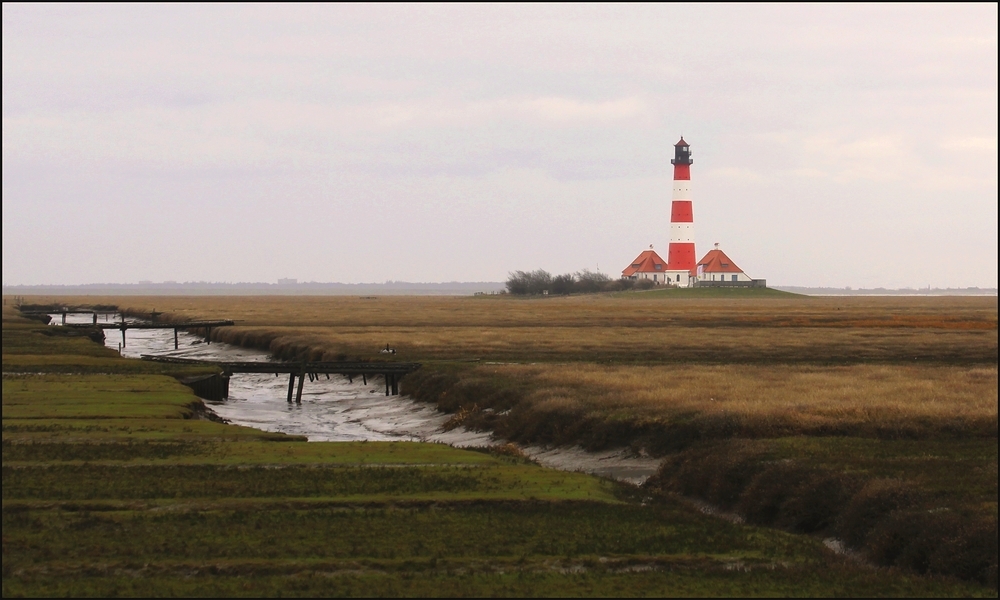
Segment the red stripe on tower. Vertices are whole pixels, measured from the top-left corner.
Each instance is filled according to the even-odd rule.
[[[692,202],[689,200],[673,200],[671,210],[671,223],[693,223],[693,215]]]
[[[671,212],[671,228],[666,271],[687,271],[693,276],[696,265],[695,247],[693,233],[693,209],[691,197],[690,170],[692,162],[689,144],[682,137],[675,147],[675,158],[670,161],[674,166],[674,176]]]

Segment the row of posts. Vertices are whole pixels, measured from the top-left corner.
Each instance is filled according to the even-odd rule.
[[[179,349],[179,333],[178,335],[179,328],[173,328],[174,336],[174,348],[175,350]],[[123,349],[126,345],[126,331],[128,328],[123,324],[121,328],[122,335],[122,341],[121,346]],[[211,345],[211,327],[206,327],[206,344]]]
[[[126,332],[127,328],[125,325],[124,315],[122,315],[122,324],[121,328],[122,336],[122,342],[120,348],[126,347]],[[178,328],[174,328],[174,350],[180,349],[179,348]],[[206,343],[211,344],[211,327],[206,327]],[[68,311],[63,311],[61,314],[62,325],[66,325]],[[96,325],[98,321],[98,314],[96,311],[92,313],[93,319],[93,324]],[[155,322],[155,315],[160,313],[153,313]]]
[[[304,380],[308,376],[311,382],[319,378],[319,374],[302,372],[290,374],[288,389],[287,402],[292,403],[293,390],[295,393],[295,402],[300,404],[304,385]],[[398,395],[398,380],[396,375],[387,372],[384,376],[385,382],[385,395]],[[126,328],[123,314],[121,331],[122,335],[122,342],[119,348],[119,354],[126,345]],[[174,328],[174,350],[179,349],[178,328]],[[206,343],[211,344],[211,327],[206,327]],[[66,325],[67,312],[62,312],[62,324]],[[93,323],[97,325],[97,312],[93,312]],[[363,382],[367,385],[367,374],[362,374]],[[296,376],[300,380],[296,391],[295,386]],[[353,376],[348,377],[353,383]],[[228,373],[225,377],[228,381]],[[329,380],[329,374],[326,375]]]
[[[62,325],[66,325],[67,321],[67,316],[68,312],[64,310],[61,314],[61,319]],[[93,324],[96,325],[98,321],[98,315],[97,311],[92,313],[93,320]]]

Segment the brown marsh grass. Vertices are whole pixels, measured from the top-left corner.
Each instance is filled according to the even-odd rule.
[[[215,339],[267,349],[284,358],[381,358],[377,352],[388,343],[397,348],[399,360],[574,361],[604,363],[658,364],[677,362],[716,363],[801,363],[833,364],[856,363],[995,363],[997,359],[997,299],[993,297],[821,298],[797,296],[746,299],[718,298],[676,298],[655,292],[535,299],[504,297],[388,297],[366,298],[341,296],[273,297],[82,297],[62,300],[84,304],[115,303],[138,314],[154,310],[166,312],[162,319],[232,318],[240,326],[215,330]]]
[[[570,431],[582,432],[583,425],[630,423],[620,432],[588,441],[593,445],[620,443],[653,421],[672,430],[683,422],[695,429],[680,437],[763,436],[802,433],[894,437],[952,434],[997,435],[997,301],[996,297],[820,298],[795,296],[751,299],[676,298],[661,294],[634,293],[528,300],[509,297],[203,297],[75,298],[71,302],[130,304],[132,312],[164,311],[163,319],[233,318],[240,326],[215,329],[214,339],[269,350],[282,359],[337,360],[348,359],[381,360],[378,350],[389,344],[397,349],[396,360],[424,361],[424,369],[404,380],[404,390],[450,411],[480,409],[512,410],[502,419],[483,411],[468,424],[496,429],[522,441],[573,441]],[[566,423],[547,432],[532,425],[538,420]]]
[[[477,326],[312,327],[242,326],[215,330],[215,340],[268,350],[284,359],[336,360],[342,358],[380,359],[379,350],[389,344],[397,350],[397,359],[418,361],[471,360],[514,362],[574,362],[648,364],[680,363],[805,363],[828,364],[861,363],[996,363],[997,341],[996,331],[958,331],[954,330],[785,327],[767,328],[727,327],[554,327],[538,325],[501,327]]]
[[[576,365],[496,365],[477,368],[486,377],[500,375],[505,379],[521,381],[530,391],[524,400],[539,414],[558,411],[577,414],[586,419],[597,417],[604,419],[627,418],[642,421],[691,421],[693,414],[706,421],[726,421],[747,437],[771,437],[793,434],[851,433],[869,436],[916,437],[932,432],[958,432],[980,436],[995,436],[997,431],[997,367],[922,367],[887,365],[855,365],[835,367],[773,365],[764,367],[743,365],[621,366],[595,366],[582,370]]]
[[[656,292],[647,292],[528,299],[499,296],[478,297],[354,296],[266,296],[30,297],[25,300],[40,303],[55,301],[72,304],[113,304],[140,312],[155,310],[190,319],[227,318],[242,320],[247,326],[382,327],[640,327],[647,326],[766,327],[914,328],[997,331],[997,297],[817,297],[795,296],[750,299],[673,297]]]

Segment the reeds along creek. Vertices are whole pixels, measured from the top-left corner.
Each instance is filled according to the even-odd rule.
[[[197,419],[193,396],[166,370],[137,372],[128,360],[79,354],[42,335],[4,310],[3,460],[4,594],[213,593],[465,594],[682,594],[889,595],[996,595],[996,299],[837,302],[802,298],[688,299],[653,292],[633,295],[525,300],[504,298],[169,298],[129,299],[134,311],[164,310],[174,318],[235,318],[245,323],[212,338],[262,347],[286,358],[325,356],[374,359],[387,342],[397,349],[396,360],[424,362],[424,368],[403,380],[404,391],[450,412],[466,426],[493,429],[520,443],[582,444],[595,449],[625,445],[663,458],[661,472],[642,489],[530,465],[510,451],[467,452],[436,445],[393,443],[307,444],[284,436]],[[865,552],[868,560],[933,575],[918,578],[897,570],[874,570],[830,554],[821,543],[832,535]],[[700,498],[769,528],[737,524],[699,514],[683,498]],[[914,344],[944,358],[915,367],[905,356]],[[49,360],[64,374],[7,375]],[[105,369],[86,377],[75,364],[95,360]],[[740,340],[768,349],[751,361]],[[904,525],[922,522],[919,536]]]

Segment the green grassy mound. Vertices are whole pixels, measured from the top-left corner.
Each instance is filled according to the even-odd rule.
[[[770,298],[790,299],[795,298],[807,299],[807,296],[770,288],[712,287],[698,287],[694,288],[664,288],[632,293],[645,298],[651,297],[674,298],[680,299],[699,298],[751,299]]]

